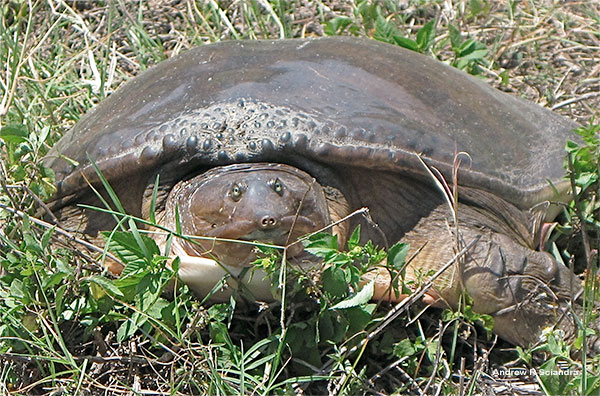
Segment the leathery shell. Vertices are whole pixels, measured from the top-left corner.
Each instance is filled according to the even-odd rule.
[[[471,159],[461,170],[461,183],[500,195],[523,209],[552,196],[549,180],[558,186],[562,185],[564,144],[576,124],[537,105],[498,91],[478,79],[426,56],[377,41],[347,37],[270,41],[234,41],[205,45],[185,52],[148,70],[124,85],[87,115],[57,143],[45,161],[55,170],[59,189],[57,196],[76,195],[88,187],[84,177],[94,182],[97,178],[88,158],[92,158],[108,180],[138,175],[163,166],[188,175],[190,169],[242,162],[274,162],[292,158],[295,165],[309,159],[327,163],[334,167],[346,165],[403,172],[422,177],[428,177],[416,154],[450,178],[455,152],[467,152]],[[69,166],[58,153],[79,162],[77,167]]]

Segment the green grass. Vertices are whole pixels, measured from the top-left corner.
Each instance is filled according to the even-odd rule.
[[[598,391],[598,359],[570,355],[571,347],[552,334],[537,352],[512,348],[507,344],[485,337],[478,315],[428,312],[421,316],[404,313],[383,327],[390,305],[374,306],[357,293],[360,268],[349,264],[379,259],[386,255],[373,247],[352,245],[347,253],[338,253],[332,240],[314,238],[312,248],[334,264],[327,273],[329,290],[313,287],[310,274],[299,274],[300,281],[287,286],[294,292],[285,303],[262,306],[232,302],[207,306],[190,297],[184,287],[167,299],[161,292],[174,274],[165,269],[165,259],[142,233],[114,234],[116,256],[135,264],[132,274],[117,280],[104,272],[94,253],[58,237],[57,231],[35,221],[43,215],[39,202],[53,194],[52,175],[38,164],[47,149],[87,111],[131,77],[157,63],[191,47],[220,40],[347,35],[371,37],[422,52],[475,75],[501,89],[527,98],[588,125],[599,115],[600,102],[597,61],[600,54],[600,7],[592,2],[561,4],[540,0],[523,2],[459,1],[448,9],[445,2],[409,1],[401,8],[397,2],[255,1],[226,2],[208,1],[112,2],[7,1],[0,4],[0,196],[0,262],[4,271],[0,281],[0,394],[39,394],[57,391],[72,394],[151,390],[171,394],[316,394],[409,393],[475,394],[483,392],[494,368],[505,366],[551,369],[563,364],[580,372],[572,377],[544,375],[527,379],[549,394],[585,394]],[[582,191],[566,211],[554,239],[558,256],[587,272],[586,302],[597,300],[597,287],[592,280],[596,277],[598,241],[598,145],[594,125],[584,130],[585,148],[569,146],[575,185]],[[309,297],[312,292],[327,295],[318,305]],[[593,313],[589,304],[582,318],[586,325]],[[272,266],[275,259],[269,252],[261,265]],[[389,260],[401,259],[397,247]],[[543,350],[550,351],[555,358],[544,359]]]

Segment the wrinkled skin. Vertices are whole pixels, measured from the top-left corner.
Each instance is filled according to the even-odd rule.
[[[260,163],[256,164],[240,164],[215,168],[176,185],[166,199],[164,212],[159,216],[161,226],[175,230],[178,214],[181,231],[184,235],[238,240],[248,242],[256,241],[272,245],[287,246],[303,235],[326,228],[331,221],[326,197],[320,185],[306,173],[289,165]],[[248,297],[264,300],[273,300],[269,279],[262,270],[246,271],[256,257],[256,248],[253,244],[206,239],[191,240],[177,239],[173,243],[172,254],[181,258],[179,277],[200,296],[204,297],[228,274],[229,287],[212,295],[213,300],[228,299],[234,289],[245,283],[244,293]],[[301,243],[291,244],[286,252],[287,258],[299,264],[312,265],[316,264],[304,250]],[[156,236],[157,242],[161,245],[165,243],[164,237]]]
[[[504,221],[491,212],[485,212],[467,205],[458,205],[460,248],[479,237],[477,243],[464,255],[462,260],[451,267],[435,281],[434,288],[423,300],[436,306],[455,309],[466,301],[460,297],[463,293],[471,298],[473,311],[477,313],[488,314],[494,318],[494,333],[516,345],[529,346],[539,341],[542,329],[558,324],[570,340],[575,334],[576,328],[567,304],[581,289],[580,282],[564,264],[557,263],[548,253],[534,250],[531,246],[523,245],[524,240],[513,233],[505,234],[497,231]],[[452,259],[457,252],[456,231],[448,209],[443,203],[401,240],[411,244],[411,255],[418,249],[422,249],[406,270],[406,279],[420,279],[424,281],[443,264]],[[378,285],[377,298],[395,301],[401,300],[403,296],[395,296],[389,289],[390,275],[383,271],[377,271],[370,277],[375,277]],[[600,344],[594,336],[590,341],[590,347],[593,353],[600,351]],[[508,209],[514,214],[522,215],[518,210]],[[494,226],[487,227],[493,221]]]
[[[325,227],[329,224],[329,214],[324,194],[319,184],[307,174],[295,168],[280,164],[250,164],[241,166],[235,165],[214,170],[177,184],[169,195],[166,205],[166,226],[174,227],[175,221],[175,207],[179,209],[181,230],[186,235],[191,235],[248,241],[259,241],[270,244],[284,246],[296,240],[301,236]],[[210,257],[227,266],[248,266],[255,258],[253,245],[211,240],[198,240],[193,243],[189,241],[181,241],[181,248],[188,255]],[[303,252],[302,244],[296,244],[288,250],[288,257],[293,258]]]

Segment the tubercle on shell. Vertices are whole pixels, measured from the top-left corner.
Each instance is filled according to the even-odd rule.
[[[141,133],[134,139],[141,140],[142,135],[146,137],[146,146],[139,151],[139,161],[143,164],[155,166],[162,163],[168,163],[173,157],[181,164],[197,161],[206,165],[219,165],[237,162],[263,161],[270,153],[291,153],[342,162],[349,157],[354,158],[353,164],[369,163],[380,158],[381,163],[391,160],[390,168],[413,154],[386,142],[378,142],[375,133],[357,127],[350,131],[344,126],[329,120],[323,121],[283,106],[259,102],[255,100],[239,101],[220,103],[199,110],[177,115],[175,119],[150,130]]]
[[[398,158],[405,158],[412,154],[388,144],[374,141],[374,134],[359,128],[348,131],[346,127],[330,120],[322,121],[287,107],[251,100],[239,100],[211,105],[202,109],[175,115],[173,119],[151,129],[140,132],[132,140],[134,144],[124,144],[118,155],[107,156],[99,146],[88,153],[109,181],[113,175],[118,177],[124,169],[147,169],[171,163],[212,166],[238,162],[253,162],[268,159],[269,155],[290,153],[341,162],[352,156],[354,164],[369,163],[375,160],[383,163],[391,159],[390,166],[396,166]],[[80,185],[87,185],[81,174],[92,183],[97,183],[99,179],[93,166],[87,163],[80,171],[70,169],[69,173],[60,183],[62,191],[76,191]]]

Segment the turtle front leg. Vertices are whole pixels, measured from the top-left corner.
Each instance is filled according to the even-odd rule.
[[[568,311],[568,303],[581,289],[580,283],[567,267],[558,263],[547,253],[532,250],[517,243],[505,235],[491,232],[481,236],[481,240],[464,259],[462,274],[462,284],[465,292],[472,298],[473,308],[475,312],[493,315],[494,321],[494,332],[509,342],[523,346],[535,344],[539,339],[543,329],[557,325],[564,330],[568,339],[575,335],[576,326],[571,317],[565,315]],[[466,234],[474,234],[480,230],[469,230]]]
[[[536,251],[531,247],[522,245],[522,241],[529,238],[515,238],[492,229],[488,225],[501,220],[497,218],[477,221],[482,214],[481,209],[460,205],[458,231],[461,243],[457,246],[456,230],[448,216],[447,209],[441,206],[423,219],[400,240],[411,244],[411,252],[422,249],[405,270],[405,280],[415,281],[415,287],[422,281],[427,280],[432,273],[449,260],[465,245],[478,237],[478,240],[461,259],[434,282],[435,291],[429,293],[427,302],[455,309],[460,305],[462,292],[470,297],[474,312],[491,315],[494,319],[494,332],[504,339],[516,345],[529,346],[537,342],[544,328],[556,326],[564,331],[566,339],[573,339],[577,328],[569,309],[569,303],[581,291],[581,282],[568,268],[554,260],[548,253]],[[600,342],[596,336],[588,340],[591,353],[600,353]],[[385,274],[380,270],[377,280],[381,290],[385,290]],[[573,302],[575,312],[581,311],[581,306]],[[381,294],[375,297],[389,299],[390,294]],[[396,295],[390,299],[398,299]]]
[[[464,289],[468,295],[472,297],[474,312],[491,314],[494,319],[494,332],[508,341],[521,346],[530,346],[539,341],[542,332],[545,328],[552,327],[563,330],[565,339],[570,340],[577,336],[577,325],[573,314],[581,316],[583,309],[578,300],[582,289],[580,280],[564,265],[555,261],[553,257],[545,252],[540,252],[521,245],[505,235],[493,233],[483,242],[477,245],[472,253],[465,258],[465,264],[462,276]],[[588,352],[593,355],[600,353],[600,322],[596,321],[592,326],[597,334],[587,338]]]

